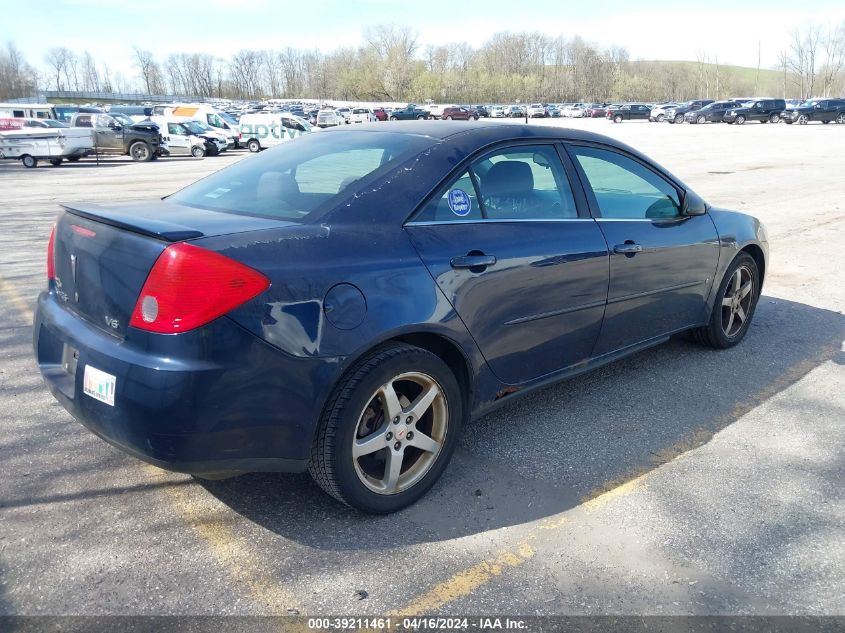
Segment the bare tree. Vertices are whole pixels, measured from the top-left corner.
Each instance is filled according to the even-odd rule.
[[[147,94],[157,94],[165,92],[164,79],[161,68],[154,58],[152,52],[143,50],[136,46],[133,49],[136,61],[135,65],[139,69],[142,83]]]
[[[845,64],[845,21],[836,26],[829,25],[823,40],[823,46],[826,57],[825,62],[821,69],[823,85],[823,93],[826,97],[830,96],[835,82],[843,68],[843,64]]]
[[[64,47],[54,47],[49,49],[45,56],[45,61],[51,69],[51,73],[54,79],[54,83],[55,89],[60,91],[66,89],[63,79],[67,74],[67,67],[71,53],[70,50]]]

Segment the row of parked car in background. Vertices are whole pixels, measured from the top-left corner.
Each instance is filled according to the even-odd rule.
[[[34,167],[43,159],[56,166],[92,155],[126,155],[136,161],[148,161],[175,155],[185,155],[199,158],[218,155],[229,150],[243,148],[255,152],[311,132],[313,126],[322,128],[381,121],[440,119],[469,121],[484,118],[605,118],[615,123],[637,119],[674,124],[727,123],[741,125],[747,122],[805,124],[813,122],[845,124],[845,98],[818,98],[801,101],[772,98],[742,98],[724,100],[696,99],[681,103],[543,103],[502,105],[408,104],[398,107],[363,104],[349,107],[305,102],[269,103],[245,103],[236,108],[223,109],[212,104],[194,104],[85,106],[38,104],[0,104],[0,158],[20,159],[26,167]]]
[[[668,103],[651,106],[648,116],[649,121],[676,124],[688,123],[695,124],[713,123],[744,124],[748,122],[797,124],[802,125],[813,122],[845,124],[845,98],[820,98],[804,100],[788,100],[773,98],[755,98],[720,100],[700,99],[681,103]]]
[[[84,106],[10,103],[0,105],[0,158],[20,159],[25,167],[35,167],[41,159],[57,167],[64,162],[76,162],[87,156],[125,155],[138,162],[152,161],[164,157],[184,155],[199,158],[218,155],[233,149],[245,148],[253,152],[290,140],[311,131],[310,123],[288,112],[263,112],[238,114],[234,117],[207,104],[176,104],[149,106]]]

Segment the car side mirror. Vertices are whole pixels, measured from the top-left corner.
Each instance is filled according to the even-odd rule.
[[[682,215],[687,216],[695,216],[704,215],[707,210],[707,205],[703,199],[693,192],[688,192],[684,197],[681,210]]]

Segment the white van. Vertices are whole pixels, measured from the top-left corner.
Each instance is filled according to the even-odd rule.
[[[173,104],[162,109],[164,114],[188,117],[202,122],[222,133],[228,138],[230,147],[236,148],[241,147],[239,124],[227,114],[205,104]]]
[[[246,114],[240,117],[240,133],[241,143],[247,147],[251,152],[257,152],[265,148],[289,141],[312,131],[311,125],[303,119],[288,112],[279,112],[277,113],[268,113]]]
[[[189,155],[199,158],[203,157],[207,154],[212,155],[218,154],[221,148],[225,149],[225,142],[215,137],[208,135],[191,119],[183,117],[161,116],[152,116],[148,118],[159,127],[163,143],[167,143],[167,149],[170,155]]]
[[[0,118],[22,118],[45,119],[58,119],[55,108],[50,104],[30,104],[8,103],[0,103]]]

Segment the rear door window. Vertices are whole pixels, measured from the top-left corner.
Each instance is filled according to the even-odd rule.
[[[572,191],[554,147],[550,145],[512,147],[495,151],[474,162],[471,167],[446,186],[414,217],[413,222],[442,222],[499,220],[536,221],[576,218],[577,212]]]

